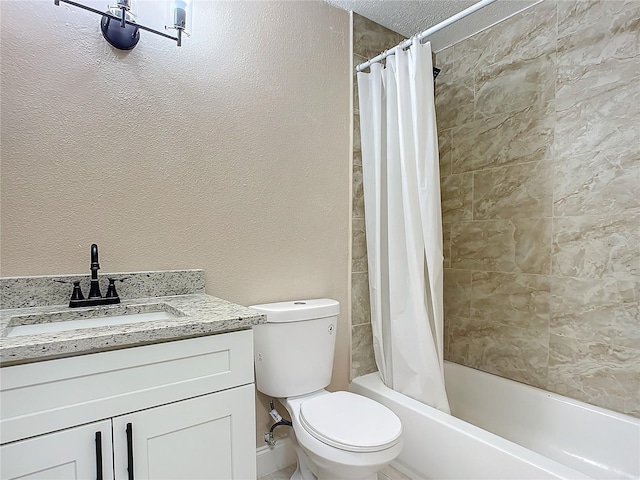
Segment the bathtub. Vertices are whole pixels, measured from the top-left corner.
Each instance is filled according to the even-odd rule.
[[[354,379],[350,386],[351,391],[371,398],[387,406],[399,416],[403,424],[404,447],[394,466],[415,479],[497,480],[532,479],[640,479],[640,420],[453,363],[445,362],[446,385],[453,417],[387,388],[377,372]]]

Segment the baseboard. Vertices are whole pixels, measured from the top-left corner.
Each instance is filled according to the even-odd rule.
[[[286,437],[277,441],[275,447],[264,446],[256,448],[257,474],[258,478],[270,474],[295,463],[296,459],[295,451],[292,443],[290,437]]]

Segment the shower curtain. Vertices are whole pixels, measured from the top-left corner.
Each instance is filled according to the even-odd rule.
[[[399,392],[449,413],[449,407],[444,386],[443,367],[443,306],[442,295],[443,255],[438,152],[431,50],[430,44],[415,40],[408,50],[397,49],[394,55],[387,57],[385,69],[380,63],[372,64],[369,73],[358,72],[357,76],[359,96],[365,212],[374,354],[378,368],[386,385]]]

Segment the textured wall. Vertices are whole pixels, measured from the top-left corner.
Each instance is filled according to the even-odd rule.
[[[441,158],[443,216],[446,254],[445,287],[446,359],[618,411],[640,416],[640,198],[640,7],[638,1],[546,1],[436,55],[442,71],[437,81],[436,98]]]
[[[352,303],[351,374],[352,378],[369,373],[377,370],[373,350],[369,295],[364,209],[362,178],[362,158],[360,146],[360,133],[359,110],[357,91],[357,82],[354,73],[354,90],[353,175],[352,236]],[[400,43],[404,37],[361,16],[353,14],[353,62],[355,66]]]
[[[98,16],[67,6],[55,7],[52,1],[2,0],[1,257],[3,276],[88,272],[90,242],[99,243],[103,271],[205,268],[208,293],[245,305],[304,297],[333,297],[342,303],[332,388],[346,388],[349,374],[349,255],[350,61],[349,14],[320,2],[194,2],[194,35],[179,49],[171,41],[143,32],[139,46],[129,53],[116,52],[101,38]],[[258,443],[262,445],[262,432],[269,420],[263,408],[258,409]],[[160,2],[139,2],[141,10]],[[90,4],[104,9],[105,1]]]

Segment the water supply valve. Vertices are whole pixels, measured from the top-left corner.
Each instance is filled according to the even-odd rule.
[[[271,447],[274,447],[276,444],[276,440],[274,439],[273,432],[271,431],[264,433],[264,439],[265,443]]]

